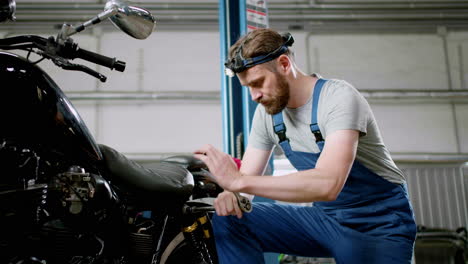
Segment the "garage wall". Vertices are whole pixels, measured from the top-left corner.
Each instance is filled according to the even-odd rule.
[[[376,89],[380,90],[397,89],[442,89],[446,90],[468,89],[468,32],[452,32],[445,36],[438,34],[316,34],[299,32],[292,32],[296,39],[295,48],[297,65],[308,72],[318,72],[326,78],[338,78],[347,80],[359,89]],[[96,91],[107,92],[201,92],[219,91],[220,83],[219,35],[218,31],[157,31],[146,40],[135,40],[117,31],[105,32],[97,28],[73,37],[81,47],[126,61],[127,67],[124,73],[110,71],[101,67],[91,66],[107,76],[109,81],[101,83],[92,77],[80,72],[65,72],[45,63],[41,63],[67,93]],[[72,100],[98,142],[106,144],[135,157],[157,158],[162,156],[189,152],[208,142],[222,149],[221,103],[215,100],[204,101],[187,99],[183,100],[108,101]],[[468,154],[468,102],[430,101],[413,102],[402,99],[371,103],[385,139],[391,151],[398,154],[419,153]],[[54,31],[43,35],[56,35]]]
[[[467,64],[466,48],[468,37],[465,33],[451,33],[446,35],[440,34],[349,34],[318,35],[307,34],[305,38],[310,60],[306,63],[310,69],[317,69],[326,76],[345,79],[360,89],[379,90],[453,90],[466,89],[467,85],[466,80],[468,73],[463,66]],[[407,153],[415,152],[424,153],[466,153],[468,149],[466,125],[468,121],[466,107],[468,102],[424,101],[415,102],[402,99],[376,103],[371,101],[372,106],[387,144],[392,152]]]

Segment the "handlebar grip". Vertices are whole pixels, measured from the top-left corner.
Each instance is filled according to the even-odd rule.
[[[122,61],[117,60],[116,58],[112,58],[101,55],[84,49],[78,48],[75,53],[77,58],[80,58],[100,65],[122,72],[125,70],[126,63]]]

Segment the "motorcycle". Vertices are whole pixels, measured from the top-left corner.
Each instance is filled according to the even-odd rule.
[[[210,220],[214,211],[213,206],[205,198],[216,197],[222,190],[213,180],[206,166],[201,161],[189,156],[176,156],[168,158],[149,167],[145,167],[129,159],[111,147],[96,142],[71,102],[51,77],[28,58],[30,53],[35,53],[65,70],[82,71],[105,82],[105,76],[85,66],[69,61],[78,58],[119,71],[125,71],[125,62],[82,49],[69,37],[108,18],[116,26],[132,37],[144,39],[153,31],[155,23],[154,18],[147,10],[129,5],[119,0],[111,0],[106,3],[104,12],[76,27],[65,23],[56,37],[46,38],[34,35],[24,35],[0,39],[0,50],[25,50],[29,53],[26,58],[7,51],[0,51],[0,78],[1,82],[0,109],[0,263],[20,264],[71,263],[75,264],[108,263],[116,264],[133,263],[218,263]],[[0,22],[15,18],[15,0],[0,0]]]

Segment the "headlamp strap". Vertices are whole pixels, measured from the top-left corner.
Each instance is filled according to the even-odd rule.
[[[244,44],[243,42],[237,50],[235,57],[229,60],[229,59],[225,62],[226,72],[229,76],[233,77],[235,73],[238,73],[243,71],[250,67],[270,61],[277,58],[282,54],[286,52],[290,46],[294,43],[294,39],[290,33],[286,33],[282,35],[283,42],[284,40],[283,45],[271,52],[267,54],[245,59],[242,55],[242,49]]]
[[[288,47],[284,45],[282,46],[276,50],[270,53],[265,55],[261,55],[256,57],[245,59],[242,61],[243,67],[247,68],[270,61],[278,57],[282,54],[286,52],[288,49]]]

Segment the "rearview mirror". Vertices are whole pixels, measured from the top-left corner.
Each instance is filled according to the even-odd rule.
[[[69,37],[109,18],[115,26],[134,38],[141,39],[147,38],[153,31],[156,23],[154,18],[148,10],[138,7],[128,5],[128,2],[120,0],[108,0],[103,11],[93,18],[77,26],[73,26],[69,24],[64,23],[57,37],[58,42],[64,42]],[[5,0],[0,0],[1,1],[7,1]]]
[[[3,22],[9,20],[15,20],[15,18],[16,4],[14,0],[0,0],[0,22]]]
[[[114,25],[131,36],[138,39],[145,39],[151,34],[155,27],[155,19],[148,10],[138,7],[128,5],[128,3],[120,0],[111,0],[106,3],[105,7],[105,11],[113,10],[117,10],[117,13],[109,18]]]

